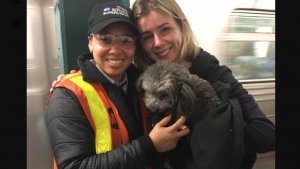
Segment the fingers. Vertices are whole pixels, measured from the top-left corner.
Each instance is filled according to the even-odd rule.
[[[167,115],[169,116],[164,117],[161,121],[156,124],[157,125],[161,127],[165,127],[168,123],[170,119],[171,115]]]
[[[51,93],[54,89],[54,88],[58,82],[56,79],[55,81],[53,81],[51,89],[50,87],[50,91]]]
[[[57,81],[60,82],[61,80],[61,79],[66,75],[62,74],[57,77]]]
[[[71,69],[70,74],[77,73],[77,71],[76,70],[72,70]]]
[[[178,129],[184,124],[186,120],[185,116],[181,116],[172,126],[173,127],[177,129]]]
[[[188,127],[184,125],[181,126],[177,129],[179,130],[183,130]]]
[[[176,136],[179,137],[185,136],[186,135],[190,133],[190,132],[189,128],[185,125],[184,124],[186,120],[185,116],[181,116],[172,126],[169,127],[171,127],[175,130],[177,130]]]
[[[185,116],[181,116],[174,124],[170,126],[173,130],[183,130],[187,128],[188,127],[184,125],[184,124],[186,120]],[[171,115],[168,115],[155,125],[157,125],[161,127],[166,127],[170,119]]]
[[[58,80],[54,80],[50,89],[50,91],[51,93],[54,89],[57,83],[60,82],[65,75],[63,74],[62,74],[58,76],[57,79]]]
[[[185,116],[181,116],[172,126],[169,126],[170,129],[174,131],[176,131],[176,137],[181,137],[186,135],[190,133],[190,132],[189,128],[185,125],[184,124],[186,120]],[[160,121],[160,122],[155,125],[158,125],[160,127],[165,127],[168,123],[170,119],[171,115],[170,115],[168,116],[167,116]]]
[[[176,134],[177,137],[181,137],[186,135],[190,133],[190,131],[188,127],[184,125],[179,128],[183,128],[179,130],[178,130]]]
[[[163,152],[168,151],[176,147],[178,141],[181,137],[186,135],[190,133],[189,129],[186,125],[182,125],[184,124],[186,119],[183,116],[176,122],[171,126],[167,127],[165,127],[168,123],[170,119],[170,115],[161,120],[161,121],[157,123],[149,134],[150,139],[152,140],[153,144],[158,152]]]
[[[52,87],[55,87],[58,82],[56,79],[54,82],[53,80]]]

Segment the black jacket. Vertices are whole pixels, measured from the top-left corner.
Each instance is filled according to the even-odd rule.
[[[95,149],[94,132],[75,94],[71,91],[65,88],[56,88],[53,92],[48,104],[46,112],[46,120],[52,148],[53,152],[58,168],[70,168],[74,169],[81,168],[117,169],[126,168],[144,168],[148,160],[149,162],[157,152],[149,136],[143,134],[142,122],[140,109],[138,101],[138,96],[134,88],[134,83],[140,73],[133,64],[125,71],[127,72],[128,84],[127,94],[125,94],[124,90],[115,86],[110,82],[104,76],[90,61],[92,58],[92,54],[85,54],[78,57],[78,63],[82,72],[82,76],[84,81],[101,83],[107,94],[118,110],[119,114],[125,125],[129,136],[129,144],[124,145],[105,153],[96,154]]]
[[[195,59],[192,63],[190,70],[189,68],[190,73],[195,74],[202,78],[206,80],[211,84],[213,84],[218,81],[225,83],[230,84],[231,88],[230,94],[239,100],[242,110],[243,115],[243,119],[246,123],[244,130],[244,145],[245,155],[242,164],[241,168],[252,168],[255,162],[256,158],[256,153],[263,153],[275,150],[275,126],[266,116],[261,110],[257,104],[254,99],[233,76],[231,70],[226,66],[220,66],[219,62],[215,56],[211,55],[205,51],[201,49],[200,53]]]
[[[238,99],[230,96],[230,85],[218,81],[212,85],[212,86],[222,101],[222,105],[221,105],[207,113],[199,113],[193,114],[190,118],[186,120],[186,124],[190,130],[190,134],[181,138],[178,143],[175,149],[171,150],[169,153],[169,158],[170,164],[175,169],[189,169],[193,168],[198,169],[239,169],[243,160],[244,150],[244,145],[243,134],[245,123],[242,116],[242,111]]]

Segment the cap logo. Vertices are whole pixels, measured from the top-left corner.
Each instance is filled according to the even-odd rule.
[[[111,10],[111,8],[110,7],[106,7],[105,9],[104,7],[104,12],[107,12]]]
[[[108,7],[104,8],[103,13],[103,15],[113,14],[125,16],[129,18],[129,15],[127,10],[119,6],[116,7],[118,8],[114,8]]]

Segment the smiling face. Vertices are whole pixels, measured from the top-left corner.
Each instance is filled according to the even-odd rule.
[[[128,48],[123,48],[117,39],[114,42],[110,47],[105,46],[101,46],[101,41],[106,41],[106,39],[101,39],[99,35],[105,35],[110,34],[118,37],[122,35],[133,37],[134,36],[130,28],[126,23],[122,22],[116,22],[107,26],[94,36],[88,36],[89,42],[89,46],[90,50],[93,54],[94,60],[96,64],[95,64],[102,72],[106,73],[109,77],[118,82],[122,81],[125,71],[129,66],[132,62],[135,50],[135,46]]]
[[[166,60],[172,62],[177,62],[179,58],[178,57],[181,49],[182,43],[182,38],[180,29],[174,19],[167,15],[163,13],[152,10],[146,15],[138,20],[138,26],[142,36],[141,41],[144,49],[148,56],[155,60],[161,59]]]

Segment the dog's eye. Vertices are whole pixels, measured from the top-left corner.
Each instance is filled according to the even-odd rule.
[[[162,93],[159,97],[160,101],[161,100],[165,99],[168,95],[166,93]]]

